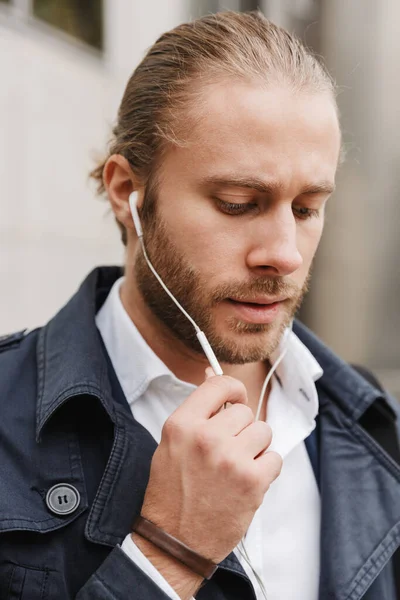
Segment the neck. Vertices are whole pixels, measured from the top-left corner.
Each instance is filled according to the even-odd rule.
[[[133,274],[127,274],[120,291],[121,301],[127,313],[148,345],[174,374],[179,379],[198,386],[205,380],[205,370],[209,363],[204,355],[191,350],[171,333],[168,328],[155,317],[144,301],[137,287]],[[255,414],[261,388],[269,368],[269,363],[257,362],[240,365],[235,365],[223,363],[221,365],[224,375],[228,375],[242,381],[248,391],[249,403]]]

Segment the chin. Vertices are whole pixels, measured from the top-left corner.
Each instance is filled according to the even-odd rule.
[[[209,341],[219,361],[228,364],[243,364],[268,360],[279,344],[281,337],[286,326],[283,322],[275,324],[251,324],[241,323],[239,327],[235,327],[235,331],[224,332],[219,335],[210,335]]]

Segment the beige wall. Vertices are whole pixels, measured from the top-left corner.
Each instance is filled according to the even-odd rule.
[[[0,5],[0,208],[0,335],[25,327],[32,328],[42,324],[55,313],[74,291],[88,271],[96,265],[123,262],[123,251],[116,226],[105,202],[96,199],[86,180],[96,152],[104,148],[127,79],[147,47],[167,27],[171,27],[186,18],[184,1],[140,3],[129,0],[109,0],[105,2],[106,18],[106,52],[102,58],[76,44],[67,41],[54,30],[35,23],[28,23]]]
[[[350,3],[345,0],[323,0],[321,14],[321,52],[340,87],[339,101],[347,158],[339,173],[337,190],[329,209],[326,229],[315,272],[310,317],[313,328],[347,360],[366,364],[373,368],[391,390],[400,398],[400,265],[398,257],[400,253],[400,178],[399,169],[400,147],[400,109],[398,100],[400,91],[400,38],[399,34],[400,4],[394,1],[354,0]]]

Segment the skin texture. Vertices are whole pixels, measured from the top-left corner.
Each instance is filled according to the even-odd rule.
[[[146,248],[165,282],[199,320],[221,360],[225,376],[204,378],[205,357],[199,352],[190,329],[167,301],[143,262],[128,205],[130,191],[139,190],[139,206],[147,194],[122,156],[111,156],[105,168],[104,179],[114,213],[128,230],[126,280],[121,292],[122,303],[148,344],[178,377],[200,386],[165,423],[160,444],[154,456],[142,514],[203,555],[219,562],[235,547],[246,531],[265,493],[280,471],[280,457],[273,452],[263,453],[270,445],[271,431],[266,422],[254,422],[255,409],[262,383],[268,370],[268,360],[305,290],[312,262],[323,230],[325,204],[333,187],[340,147],[340,132],[332,99],[325,93],[294,91],[284,86],[266,87],[234,80],[206,88],[197,127],[190,129],[186,146],[170,148],[160,167],[155,214],[144,224]],[[198,577],[135,535],[136,543],[183,598],[190,598],[200,583]],[[261,296],[286,298],[272,324],[249,323],[239,314],[228,298],[251,301]],[[234,404],[227,410],[220,410],[226,401]],[[232,204],[246,205],[238,210]]]

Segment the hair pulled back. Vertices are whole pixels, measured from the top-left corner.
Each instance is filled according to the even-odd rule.
[[[272,82],[289,85],[296,91],[306,90],[330,93],[335,103],[335,86],[327,71],[312,53],[295,37],[266,19],[260,11],[243,13],[229,11],[201,17],[189,23],[182,24],[161,36],[149,50],[128,81],[120,106],[107,157],[89,174],[97,183],[98,194],[104,194],[103,170],[109,156],[116,153],[126,157],[135,175],[146,186],[155,174],[162,155],[170,144],[185,144],[185,131],[190,130],[190,117],[195,118],[196,99],[200,101],[201,91],[207,84],[229,78],[256,80],[266,87]],[[126,244],[126,229],[118,222],[122,235],[122,242]]]

